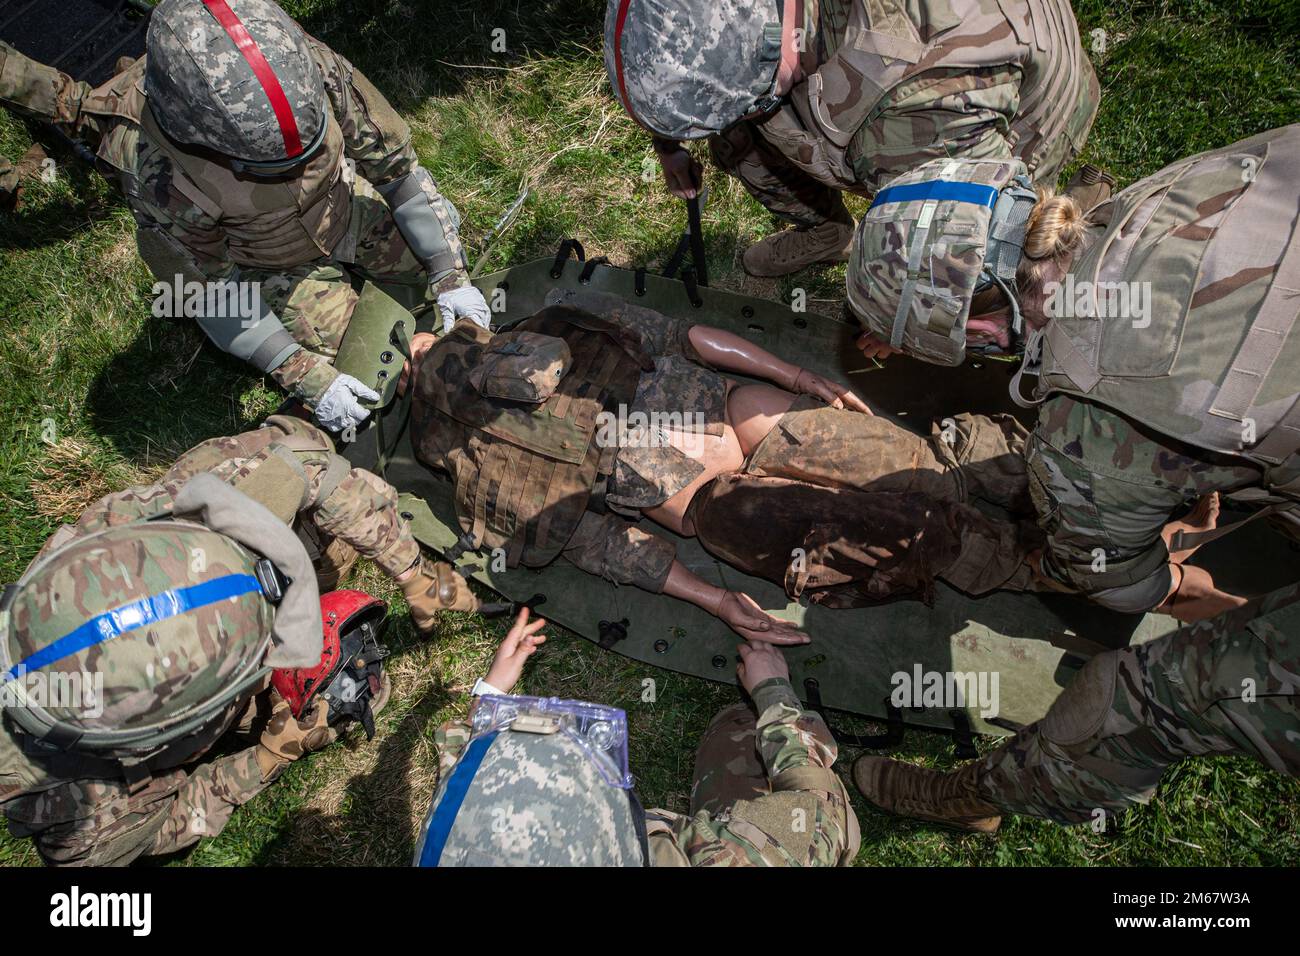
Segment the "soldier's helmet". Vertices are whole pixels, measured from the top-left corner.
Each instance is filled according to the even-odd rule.
[[[473,734],[452,771],[440,783],[413,859],[416,866],[645,866],[644,814],[632,790],[626,767],[626,720],[622,711],[582,702],[532,698],[484,696],[477,701],[473,717]]]
[[[721,130],[749,114],[767,112],[780,104],[774,92],[781,57],[783,0],[608,0],[605,23],[604,59],[611,86],[628,113],[647,130],[662,137],[675,140],[703,138]]]
[[[178,143],[209,150],[235,160],[239,168],[255,174],[281,175],[307,160],[323,143],[329,117],[323,77],[312,56],[306,34],[279,6],[268,0],[163,0],[153,12],[147,34],[145,90],[150,110],[165,134]]]
[[[928,162],[897,178],[879,191],[856,229],[847,272],[847,302],[849,310],[878,338],[917,358],[948,366],[961,365],[967,352],[966,331],[973,296],[996,284],[1012,308],[1013,337],[1021,333],[1021,319],[1015,291],[1015,274],[1022,257],[1027,224],[1038,197],[1020,160],[999,161],[942,159]]]
[[[49,749],[68,750],[126,764],[166,754],[177,760],[211,743],[234,716],[235,710],[268,676],[262,664],[271,636],[274,611],[265,587],[266,562],[230,538],[199,524],[176,520],[132,522],[72,540],[34,561],[16,585],[6,588],[0,604],[0,702],[17,727]]]

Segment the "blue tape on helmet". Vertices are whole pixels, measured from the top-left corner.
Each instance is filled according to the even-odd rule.
[[[995,187],[976,183],[941,180],[931,180],[922,182],[887,187],[876,194],[869,210],[884,204],[924,200],[951,200],[994,208],[999,190]]]
[[[121,606],[90,619],[68,634],[54,641],[16,664],[0,678],[0,683],[6,683],[27,672],[38,669],[90,647],[113,639],[128,631],[149,625],[230,598],[263,591],[261,585],[253,575],[233,573],[193,586],[168,590]]]

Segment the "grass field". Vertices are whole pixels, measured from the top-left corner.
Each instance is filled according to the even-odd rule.
[[[135,254],[130,217],[105,183],[62,157],[57,182],[29,185],[25,210],[0,222],[0,577],[13,581],[53,529],[105,493],[152,477],[193,443],[253,426],[278,403],[268,383],[206,345],[196,329],[149,317],[149,276]],[[421,157],[464,215],[463,235],[472,250],[527,181],[533,191],[518,223],[498,247],[491,267],[548,254],[565,235],[622,265],[661,257],[681,228],[682,211],[643,172],[650,146],[610,96],[600,58],[602,5],[594,0],[452,3],[417,0],[295,0],[284,4],[308,29],[354,60],[412,122]],[[1109,167],[1124,184],[1183,156],[1300,119],[1300,25],[1294,0],[1199,0],[1125,3],[1077,0],[1082,33],[1106,31],[1093,56],[1103,86],[1102,110],[1083,158]],[[297,763],[271,790],[238,811],[226,831],[171,862],[183,865],[404,864],[434,783],[433,731],[439,722],[463,714],[468,687],[483,673],[503,629],[454,614],[434,643],[416,645],[405,622],[394,631],[402,648],[392,664],[397,693],[372,744],[358,738]],[[861,804],[863,865],[1215,865],[1300,863],[1300,785],[1244,759],[1187,761],[1168,775],[1151,805],[1128,812],[1104,835],[1027,819],[1012,820],[993,838],[964,837],[883,817]],[[714,711],[738,698],[736,689],[647,668],[555,631],[524,676],[524,692],[591,699],[628,708],[633,730],[632,762],[645,805],[685,810],[696,740]],[[834,304],[843,288],[842,268],[779,283],[748,278],[738,268],[742,249],[778,225],[735,184],[713,172],[706,230],[716,285],[770,297],[798,284]],[[933,767],[953,765],[947,741],[914,732],[900,755]],[[31,141],[29,129],[0,114],[0,151],[16,159]],[[0,864],[37,864],[30,845],[0,835]],[[365,567],[358,581],[401,606],[400,594]],[[658,703],[640,704],[641,678],[658,680]],[[495,28],[505,30],[506,53],[491,52]]]

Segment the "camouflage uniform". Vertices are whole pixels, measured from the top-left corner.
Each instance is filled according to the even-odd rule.
[[[1115,813],[1134,803],[1148,803],[1166,769],[1189,756],[1250,754],[1277,772],[1300,777],[1300,588],[1295,587],[1216,619],[1196,624],[1151,642],[1101,654],[1091,660],[1042,720],[1026,728],[978,763],[977,794],[1005,812],[1043,816],[1064,824],[1090,821],[1098,808]]]
[[[803,710],[787,679],[774,678],[754,688],[754,707],[739,703],[718,713],[698,746],[689,815],[654,809],[645,812],[651,866],[831,866],[851,863],[859,847],[858,825],[844,786],[832,769],[838,750],[820,715]],[[472,731],[467,721],[452,721],[439,728],[435,737],[443,780],[455,765]]]
[[[738,473],[720,477],[694,493],[689,517],[702,544],[725,561],[784,586],[791,595],[844,607],[911,591],[929,599],[936,575],[971,593],[1031,586],[1023,555],[1042,544],[1036,528],[988,518],[969,503],[977,497],[1022,517],[1031,516],[1022,451],[1025,431],[1009,417],[959,416],[924,439],[883,418],[830,408],[815,399],[800,397]],[[614,467],[605,488],[604,513],[584,512],[561,554],[583,571],[660,593],[676,555],[673,542],[636,527],[643,511],[660,505],[699,478],[704,466],[677,447],[648,435],[598,436],[596,440],[617,441]],[[578,306],[637,334],[654,365],[641,374],[627,412],[627,423],[667,413],[681,413],[683,431],[719,437],[726,426],[727,379],[704,364],[689,339],[690,324],[603,294],[556,290],[546,302]],[[435,466],[454,457],[441,447],[451,433],[424,419],[418,408],[429,399],[431,379],[449,374],[436,360],[424,363],[419,374],[413,442],[422,460]],[[807,557],[800,570],[793,570],[789,558],[799,548]]]
[[[840,192],[873,194],[887,181],[928,160],[945,157],[1022,158],[1038,181],[1053,186],[1061,170],[1083,147],[1098,108],[1100,86],[1081,44],[1073,13],[1066,0],[926,0],[918,8],[892,0],[877,5],[858,0],[821,0],[805,3],[805,72],[811,77],[796,86],[778,113],[764,120],[738,122],[709,140],[714,162],[739,180],[766,209],[800,226],[812,227],[828,221],[851,222]]]
[[[163,282],[173,282],[173,272],[198,281],[237,280],[260,283],[262,304],[274,312],[301,348],[270,372],[279,384],[301,398],[318,396],[333,374],[329,368],[359,298],[352,282],[362,279],[410,289],[403,296],[408,307],[433,301],[437,294],[468,285],[456,213],[426,174],[417,179],[446,236],[455,266],[441,276],[430,276],[405,241],[385,200],[375,189],[420,170],[408,127],[376,88],[342,56],[309,37],[310,54],[323,77],[330,108],[324,145],[287,184],[258,182],[168,140],[154,122],[143,87],[148,58],[142,58],[97,89],[0,45],[0,103],[47,121],[90,147],[104,171],[121,189],[136,219],[142,253]]]
[[[935,426],[929,439],[912,434],[887,419],[834,408],[801,396],[737,471],[714,479],[695,494],[687,514],[703,547],[739,569],[782,585],[788,596],[834,607],[853,607],[907,594],[932,602],[935,577],[975,596],[996,589],[1035,590],[1026,555],[1042,546],[1042,536],[1032,521],[1023,457],[1024,429],[1013,418],[962,415]],[[991,518],[972,504],[978,498],[1026,521]]]
[[[1144,611],[1162,602],[1172,582],[1161,529],[1200,496],[1216,490],[1250,504],[1283,506],[1300,496],[1300,418],[1299,337],[1291,330],[1300,278],[1300,189],[1300,126],[1290,126],[1176,163],[1130,187],[1090,212],[1091,234],[1069,264],[1058,301],[1049,299],[1040,357],[1031,354],[1030,370],[1040,372],[1035,398],[1044,402],[1027,451],[1031,489],[1050,543],[1043,566],[1050,576],[1115,608]],[[1131,288],[1145,291],[1145,316],[1123,312],[1123,299],[1109,297]],[[1093,304],[1070,302],[1070,289],[1093,288]],[[1284,527],[1296,531],[1294,517]]]
[[[138,857],[171,853],[220,832],[234,810],[263,790],[287,763],[278,763],[267,773],[258,764],[256,743],[273,717],[269,690],[250,698],[215,752],[204,758],[203,750],[132,785],[90,759],[33,757],[25,749],[22,737],[7,726],[0,736],[0,805],[15,836],[32,836],[45,861],[56,864],[108,865],[128,863]],[[53,536],[41,551],[41,556],[74,539],[171,511],[172,499],[193,475],[206,471],[228,483],[287,523],[310,524],[323,535],[336,537],[392,575],[408,570],[419,558],[418,546],[396,510],[396,492],[370,473],[351,468],[333,453],[331,440],[315,426],[297,419],[274,415],[263,428],[232,437],[209,440],[183,455],[159,482],[107,496]]]
[[[1215,490],[1285,521],[1296,530],[1294,505],[1300,496],[1300,364],[1300,337],[1294,334],[1296,288],[1300,288],[1300,126],[1290,126],[1174,163],[1088,211],[1086,232],[1058,280],[1023,289],[1009,301],[1034,303],[1028,317],[1041,323],[1024,344],[1025,361],[1010,390],[1018,403],[1043,405],[1026,449],[1029,489],[1048,543],[1041,566],[1046,576],[1113,609],[1140,614],[1163,603],[1174,580],[1161,530],[1199,497]],[[915,356],[940,364],[958,365],[967,355],[969,313],[983,281],[1015,281],[1021,255],[1012,218],[995,219],[1024,168],[1017,163],[951,160],[930,163],[894,180],[877,198],[859,226],[848,274],[847,302],[874,334]],[[1020,374],[1037,375],[1033,397],[1025,397]]]

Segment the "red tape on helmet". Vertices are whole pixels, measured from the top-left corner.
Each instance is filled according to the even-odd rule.
[[[623,44],[622,35],[632,0],[621,0],[617,14],[614,38],[614,51],[616,74],[619,94],[625,108],[631,118],[644,128],[649,129],[636,114],[632,106],[625,83],[622,48]]]
[[[227,0],[201,0],[229,36],[253,71],[270,103],[277,118],[286,150],[286,158],[293,158],[302,154],[303,147],[299,130],[293,110],[275,73],[250,33],[229,6]]]

